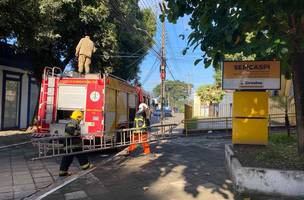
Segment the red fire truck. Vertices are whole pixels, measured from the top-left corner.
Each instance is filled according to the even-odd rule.
[[[72,76],[63,76],[60,69],[55,67],[51,68],[47,67],[44,71],[41,87],[38,114],[38,133],[43,136],[48,135],[63,135],[65,123],[71,114],[76,109],[81,109],[84,113],[84,119],[81,125],[81,133],[84,135],[92,135],[101,134],[104,132],[114,132],[116,129],[129,128],[134,120],[135,114],[138,107],[139,103],[144,102],[150,105],[150,99],[148,94],[139,87],[132,85],[126,81],[109,74],[88,74],[80,77],[77,72]]]

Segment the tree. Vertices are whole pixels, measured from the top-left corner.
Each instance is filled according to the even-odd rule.
[[[190,91],[193,86],[192,84],[188,84],[182,81],[176,80],[178,81],[169,80],[165,81],[165,99],[169,100],[170,103],[172,107],[178,106],[176,107],[182,108],[185,101],[189,96]],[[160,96],[160,89],[161,87],[159,83],[153,90],[153,94],[157,97]]]
[[[76,65],[75,55],[75,48],[80,38],[86,34],[90,35],[97,48],[97,52],[93,56],[92,61],[93,71],[104,71],[105,68],[111,68],[114,74],[123,78],[130,80],[138,78],[139,65],[144,56],[152,45],[152,37],[156,30],[156,21],[152,11],[148,9],[140,10],[137,0],[123,2],[115,0],[81,0],[77,1],[73,0],[22,0],[18,1],[14,0],[6,0],[0,2],[0,39],[5,41],[16,40],[15,46],[17,50],[29,53],[33,61],[35,74],[40,78],[42,70],[45,66],[57,66],[64,68],[67,64]],[[137,28],[148,31],[147,33],[138,31]],[[131,54],[135,56],[128,58],[124,56]]]
[[[213,104],[220,103],[225,93],[224,91],[219,88],[215,85],[201,85],[197,90],[197,94],[200,98],[201,102],[208,105]]]
[[[202,1],[192,0],[166,0],[168,7],[166,14],[169,21],[175,23],[178,18],[186,14],[191,16],[189,24],[193,31],[188,38],[188,46],[186,50],[191,46],[195,48],[200,47],[203,53],[202,57],[194,63],[198,64],[203,59],[206,68],[212,64],[214,68],[219,68],[220,61],[224,60],[224,54],[233,54],[242,52],[246,56],[255,54],[257,59],[271,59],[281,60],[282,69],[286,77],[292,75],[295,97],[297,127],[298,139],[298,149],[299,153],[304,154],[304,79],[300,77],[304,74],[304,67],[300,65],[304,62],[304,1],[300,0],[289,1],[287,0],[263,1],[257,1],[251,0],[247,1],[239,0],[230,1],[216,0],[206,0]]]
[[[222,70],[218,69],[216,69],[215,74],[214,73],[213,77],[215,81],[215,85],[217,88],[221,88],[222,84]]]

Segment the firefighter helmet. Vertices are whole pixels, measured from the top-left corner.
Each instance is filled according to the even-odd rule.
[[[79,111],[81,110],[76,110],[74,111],[73,112],[71,116],[70,115],[71,119],[72,119],[81,121],[83,118],[83,112]]]

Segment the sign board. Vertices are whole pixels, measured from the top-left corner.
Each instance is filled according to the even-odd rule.
[[[222,71],[223,75],[222,84],[222,88],[225,90],[279,90],[281,85],[281,81],[280,79],[281,75],[280,70],[280,62],[278,61],[225,61],[223,63],[223,67]]]

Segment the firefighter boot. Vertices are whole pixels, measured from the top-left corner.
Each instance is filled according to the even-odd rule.
[[[143,142],[145,143],[142,143],[143,151],[144,149],[144,154],[146,154],[146,155],[151,153],[149,144],[147,142]]]

